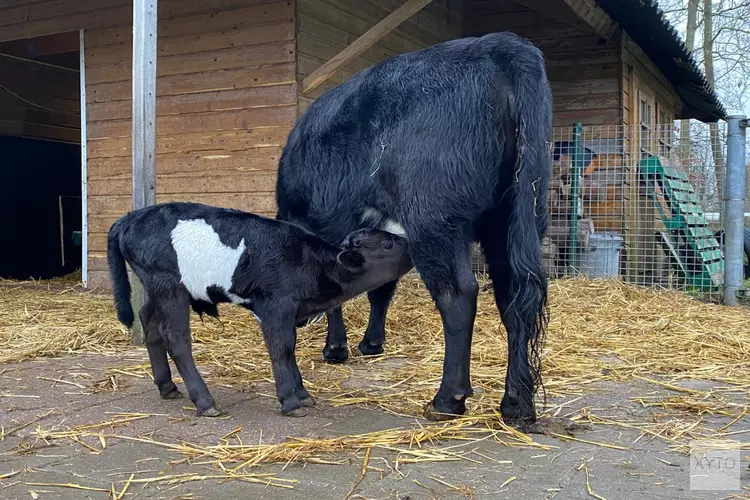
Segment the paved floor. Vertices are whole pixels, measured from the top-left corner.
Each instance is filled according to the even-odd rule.
[[[106,499],[113,484],[119,493],[132,473],[136,479],[185,474],[212,476],[222,473],[207,459],[196,459],[188,464],[177,449],[118,438],[105,438],[105,445],[95,436],[76,441],[63,438],[40,440],[42,430],[59,430],[111,421],[117,413],[149,415],[117,426],[104,425],[101,432],[177,444],[184,441],[214,446],[222,437],[240,428],[232,437],[234,443],[282,442],[287,436],[328,437],[419,425],[427,422],[374,410],[354,407],[333,408],[322,401],[307,417],[297,419],[279,416],[270,385],[251,393],[209,384],[226,416],[217,419],[197,418],[186,400],[162,401],[149,378],[121,377],[118,390],[87,394],[90,383],[103,377],[105,368],[147,360],[144,350],[135,350],[116,356],[89,355],[29,361],[0,368],[0,424],[3,438],[0,442],[0,498],[10,500],[35,498]],[[424,463],[396,463],[397,452],[376,448],[369,457],[365,476],[350,495],[350,491],[360,477],[366,452],[338,454],[338,464],[281,464],[254,468],[255,473],[274,473],[277,478],[298,481],[289,489],[237,480],[226,481],[213,478],[170,484],[166,481],[130,484],[123,498],[210,498],[327,499],[362,498],[426,499],[439,498],[608,498],[690,499],[695,498],[746,498],[749,491],[695,491],[690,488],[689,456],[670,451],[663,439],[638,438],[640,431],[613,426],[600,425],[576,435],[578,439],[612,444],[626,449],[611,448],[539,435],[532,438],[550,449],[512,448],[490,440],[443,442],[439,446],[457,446],[456,450],[475,450],[457,461]],[[586,407],[621,419],[631,415],[641,420],[665,410],[642,407],[630,398],[656,392],[656,385],[608,385],[592,386],[590,394],[564,407],[570,410]],[[746,452],[742,452],[742,486],[750,485]],[[750,430],[748,418],[732,424],[732,431]],[[732,418],[714,418],[714,426],[728,425]]]

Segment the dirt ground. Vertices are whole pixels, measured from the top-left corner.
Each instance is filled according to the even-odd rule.
[[[607,499],[750,499],[750,309],[710,305],[678,293],[659,293],[615,282],[560,279],[550,284],[551,321],[543,356],[543,374],[549,398],[541,413],[574,420],[588,427],[569,434],[521,434],[489,414],[502,396],[507,346],[491,292],[480,293],[472,346],[471,376],[475,394],[469,401],[466,419],[438,424],[418,417],[440,383],[443,353],[441,320],[428,293],[417,282],[400,284],[389,313],[385,356],[365,359],[354,351],[346,365],[322,363],[325,323],[298,331],[297,358],[306,386],[319,403],[304,419],[280,416],[268,357],[255,320],[240,308],[224,308],[220,324],[192,319],[196,362],[224,415],[216,418],[197,417],[189,399],[162,401],[151,379],[145,348],[132,346],[112,307],[112,297],[83,292],[75,277],[46,283],[0,283],[0,500],[25,499],[255,498],[272,499],[433,499],[452,498]],[[736,454],[721,452],[739,462],[723,470],[740,475],[734,489],[695,490],[697,473],[716,479],[717,468],[698,470],[688,444],[695,439],[714,448],[742,448]],[[344,306],[352,347],[360,340],[369,319],[365,297]]]
[[[254,474],[273,474],[285,487],[218,477],[224,473],[210,457],[185,456],[176,446],[183,442],[211,446],[228,439],[235,444],[283,442],[288,436],[321,438],[427,425],[427,421],[356,406],[334,407],[322,399],[304,419],[280,416],[270,380],[248,392],[211,383],[211,371],[201,368],[225,416],[214,419],[196,417],[189,400],[163,401],[149,377],[122,376],[116,390],[90,391],[90,381],[106,378],[105,369],[148,361],[145,349],[136,348],[112,355],[71,355],[5,365],[0,370],[0,499],[117,498],[131,476],[123,498],[201,498],[335,499],[356,498],[433,499],[442,498],[555,498],[560,499],[603,498],[698,499],[747,498],[750,478],[745,450],[742,459],[741,491],[691,491],[689,456],[670,449],[669,442],[623,426],[601,425],[576,433],[574,441],[546,435],[531,435],[536,447],[507,446],[491,438],[439,442],[434,446],[457,453],[451,461],[409,461],[408,445],[389,450],[382,447],[329,455],[326,463],[300,463],[261,465],[253,469]],[[637,398],[651,398],[680,393],[645,381],[631,384],[597,383],[586,386],[581,396],[551,401],[566,415],[588,408],[619,421],[646,421],[666,410],[643,405]],[[705,415],[703,422],[719,427],[729,424],[740,440],[750,432],[750,420]],[[103,437],[49,436],[44,431],[61,431],[88,426]],[[352,382],[367,384],[366,372],[353,370]],[[695,382],[691,388],[707,389],[707,382]],[[736,396],[746,403],[747,393]],[[680,383],[689,390],[690,381]]]

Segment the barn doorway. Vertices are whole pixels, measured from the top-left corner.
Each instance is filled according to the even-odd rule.
[[[76,31],[41,37],[0,43],[0,193],[0,249],[0,277],[10,279],[46,279],[75,274],[81,272],[83,250],[81,122],[80,75],[80,33]]]

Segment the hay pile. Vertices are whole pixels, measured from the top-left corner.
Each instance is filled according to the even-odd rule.
[[[579,420],[636,428],[648,435],[659,436],[683,447],[684,439],[717,434],[702,425],[700,416],[707,413],[735,418],[748,411],[748,405],[730,402],[729,393],[746,395],[750,382],[750,310],[702,303],[678,292],[656,292],[616,282],[569,279],[550,283],[551,321],[543,358],[543,377],[548,396],[579,396],[590,392],[593,381],[647,381],[659,389],[672,388],[676,395],[641,401],[643,405],[656,405],[677,413],[666,422],[615,422],[586,410],[574,416]],[[439,315],[422,283],[415,278],[401,282],[388,315],[386,356],[365,358],[354,352],[346,365],[328,365],[321,360],[326,331],[326,321],[298,330],[297,359],[306,384],[315,397],[336,405],[366,404],[400,415],[421,416],[422,406],[434,396],[440,382],[443,353],[442,329]],[[127,333],[116,320],[111,297],[81,293],[79,287],[60,282],[35,284],[0,282],[0,363],[73,352],[102,352],[131,349]],[[221,324],[209,318],[203,323],[193,315],[196,360],[201,370],[211,371],[208,384],[224,383],[243,390],[272,381],[270,363],[255,319],[239,307],[221,306]],[[479,298],[472,353],[472,382],[476,395],[468,401],[468,414],[478,415],[496,409],[502,393],[507,351],[504,332],[491,293],[483,291]],[[369,310],[366,298],[362,297],[344,305],[350,346],[357,346],[366,326]],[[722,391],[701,391],[676,387],[681,379],[711,380],[727,387]],[[119,370],[150,374],[148,364],[123,367]],[[353,375],[369,380],[369,384],[348,384]],[[558,415],[565,408],[553,407],[547,411]],[[465,419],[467,427],[484,419]]]
[[[102,352],[127,347],[128,336],[124,335],[121,325],[117,323],[111,298],[82,293],[80,274],[75,274],[61,278],[36,282],[24,281],[0,280],[0,363],[8,363],[41,357],[47,357],[76,352]]]

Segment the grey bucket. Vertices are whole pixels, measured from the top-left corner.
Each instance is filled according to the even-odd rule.
[[[604,278],[617,277],[619,273],[620,250],[622,247],[623,238],[618,234],[606,233],[594,233],[589,236],[588,247],[581,252],[580,259],[580,272],[590,278]]]

